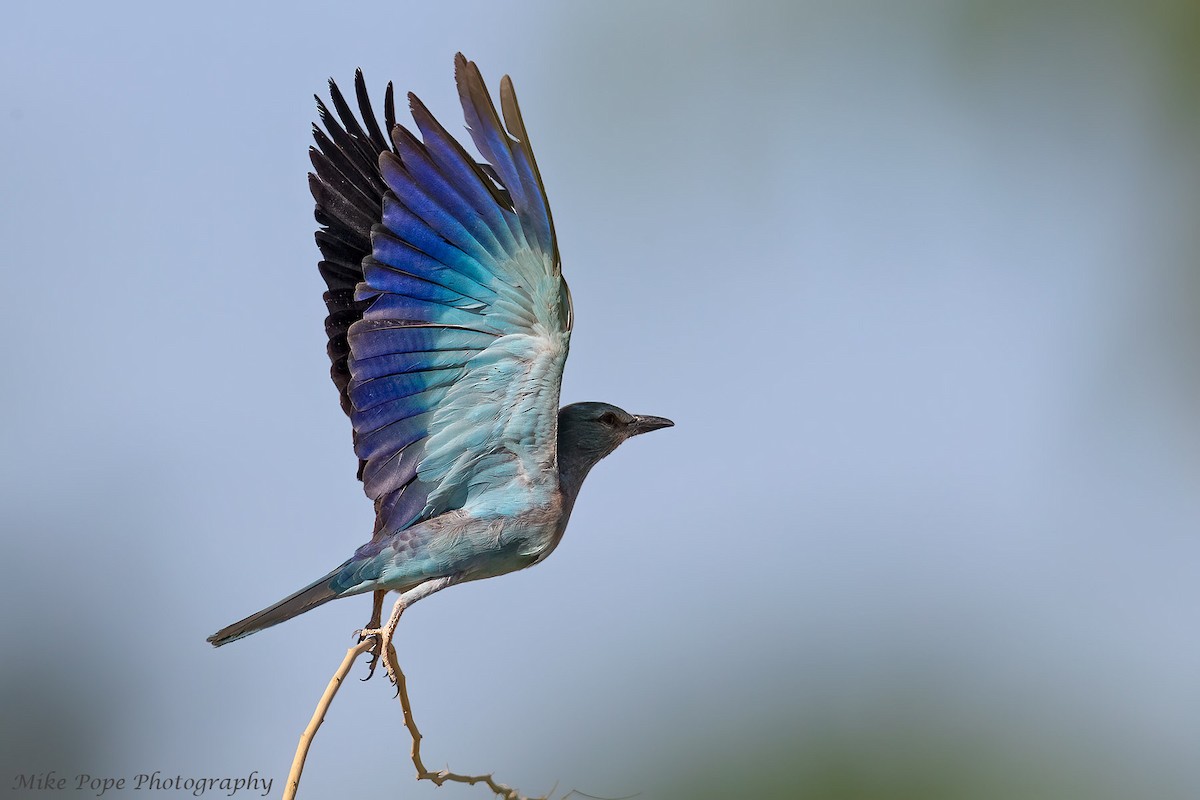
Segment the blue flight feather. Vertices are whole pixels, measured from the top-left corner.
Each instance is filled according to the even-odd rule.
[[[367,380],[389,375],[451,367],[461,367],[479,351],[473,350],[460,350],[439,350],[389,354],[360,360],[356,364],[356,380]]]
[[[420,185],[466,228],[474,239],[488,250],[494,258],[505,258],[506,250],[500,239],[500,231],[493,229],[489,223],[461,193],[456,183],[451,183],[432,161],[426,148],[410,131],[398,125],[392,136],[404,169],[409,173],[415,183]],[[397,196],[403,201],[405,194],[397,190]]]
[[[377,288],[365,288],[363,292],[355,295],[362,299],[369,299],[385,292],[411,297],[467,310],[479,310],[486,307],[486,303],[467,296],[427,279],[385,264],[373,262],[369,268],[372,272],[371,279]],[[365,266],[364,273],[369,270]]]
[[[367,409],[356,409],[351,417],[360,447],[356,448],[360,458],[368,459],[374,451],[368,450],[368,443],[393,438],[402,423],[431,412],[444,397],[447,391],[444,387],[426,390],[408,396],[395,398],[378,403]]]
[[[368,462],[366,469],[370,469],[370,459],[382,456],[387,458],[425,438],[428,434],[428,426],[432,417],[432,412],[427,410],[407,416],[398,416],[405,412],[402,404],[392,407],[401,409],[390,419],[384,418],[385,410],[376,415],[381,421],[378,428],[361,431],[356,427],[354,440],[356,456]]]
[[[389,194],[384,200],[384,224],[372,227],[372,242],[379,237],[404,243],[411,249],[420,252],[444,268],[457,272],[485,290],[497,281],[497,277],[489,267],[496,262],[491,256],[478,250],[479,245],[472,240],[472,244],[465,249],[449,239],[443,232],[432,227],[414,211],[400,202],[394,195]],[[406,267],[402,261],[398,263],[378,256],[379,260],[401,268]],[[466,294],[483,299],[487,297],[462,289]],[[396,258],[403,259],[405,254],[401,251],[396,253]]]
[[[364,487],[369,495],[380,497],[387,495],[386,502],[394,504],[399,495],[394,492],[415,480],[417,465],[423,456],[423,449],[418,446],[412,446],[395,453],[389,458],[381,458],[373,460],[364,471],[363,477]]]
[[[450,135],[432,115],[415,94],[409,93],[412,115],[423,138],[428,153],[449,180],[453,181],[463,195],[488,222],[508,251],[515,251],[519,246],[513,232],[519,231],[519,223],[511,210],[497,200],[487,178],[458,142]]]
[[[521,221],[520,236],[532,248],[539,246],[533,231],[525,223],[526,214],[522,213],[528,206],[528,200],[519,178],[509,145],[509,138],[503,129],[477,67],[461,57],[456,59],[455,72],[461,102],[471,138],[481,153],[496,171],[505,187],[511,194],[514,206]]]
[[[409,372],[362,380],[357,378],[350,384],[349,395],[356,410],[366,411],[388,400],[407,398],[426,390],[443,387],[452,383],[461,375],[461,368],[443,368],[416,372]]]
[[[347,336],[355,361],[393,354],[446,350],[482,350],[495,339],[493,335],[473,330],[457,328],[413,327],[386,320],[364,320],[354,326]]]
[[[423,300],[409,296],[387,292],[378,295],[364,314],[364,319],[380,319],[399,320],[471,327],[481,330],[491,330],[486,316],[439,303]]]
[[[500,255],[488,249],[488,243],[493,242],[493,237],[479,236],[486,241],[482,243],[465,223],[444,207],[442,203],[450,204],[445,198],[440,198],[432,194],[433,187],[423,185],[403,167],[398,158],[389,153],[380,158],[380,169],[392,195],[427,226],[462,251],[481,263],[492,261]]]

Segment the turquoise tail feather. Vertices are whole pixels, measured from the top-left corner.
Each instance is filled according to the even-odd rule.
[[[332,580],[346,565],[342,565],[324,577],[267,608],[228,626],[208,637],[207,641],[218,647],[292,618],[335,599],[339,596],[331,587]]]

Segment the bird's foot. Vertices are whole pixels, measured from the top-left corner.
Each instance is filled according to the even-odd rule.
[[[398,601],[389,619],[382,627],[374,628],[369,627],[358,631],[360,642],[371,637],[376,639],[375,645],[372,649],[372,657],[369,667],[368,679],[372,676],[379,660],[382,660],[389,679],[394,685],[398,685],[398,666],[395,662],[395,651],[392,645],[392,641],[399,619],[403,612],[405,606],[402,601]]]
[[[381,659],[390,677],[394,672],[387,656],[387,650],[390,643],[390,637],[384,627],[379,628],[367,628],[358,630],[359,642],[369,639],[374,639],[374,644],[370,650],[369,673],[363,680],[369,680],[373,675]]]
[[[371,635],[374,639],[374,645],[370,662],[368,675],[362,680],[367,681],[373,676],[383,653],[384,647],[381,633],[370,634],[363,631],[376,631],[381,627],[382,609],[383,602],[387,593],[386,589],[373,592],[373,607],[371,617],[364,629],[358,631],[360,644]]]

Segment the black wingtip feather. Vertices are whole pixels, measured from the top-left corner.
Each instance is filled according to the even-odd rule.
[[[371,141],[377,151],[387,149],[389,145],[386,137],[379,127],[368,93],[363,73],[360,67],[355,73],[355,90],[360,112],[367,129]]]
[[[394,101],[394,90],[392,82],[388,81],[385,93],[384,109],[385,127],[389,133],[396,123],[396,119]]]
[[[358,115],[351,107],[334,79],[329,79],[329,104],[316,95],[317,122],[312,127],[314,145],[308,150],[313,169],[307,180],[314,199],[314,216],[320,227],[314,236],[322,255],[318,268],[328,290],[324,296],[328,314],[325,321],[331,377],[338,390],[342,407],[349,414],[352,408],[346,392],[349,381],[347,331],[360,319],[369,303],[354,300],[355,288],[363,280],[362,259],[371,253],[370,228],[380,218],[385,185],[379,172],[378,159],[381,153],[392,153],[392,145],[379,124],[371,104],[362,69],[354,72],[354,89]],[[384,101],[384,119],[389,131],[395,125],[394,90],[389,82]]]

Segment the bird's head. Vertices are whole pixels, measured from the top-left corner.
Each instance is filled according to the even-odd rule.
[[[616,406],[600,402],[580,402],[563,407],[559,412],[559,427],[558,436],[560,457],[564,456],[573,457],[593,464],[606,456],[627,439],[642,433],[673,426],[673,421],[660,417],[631,414]]]

